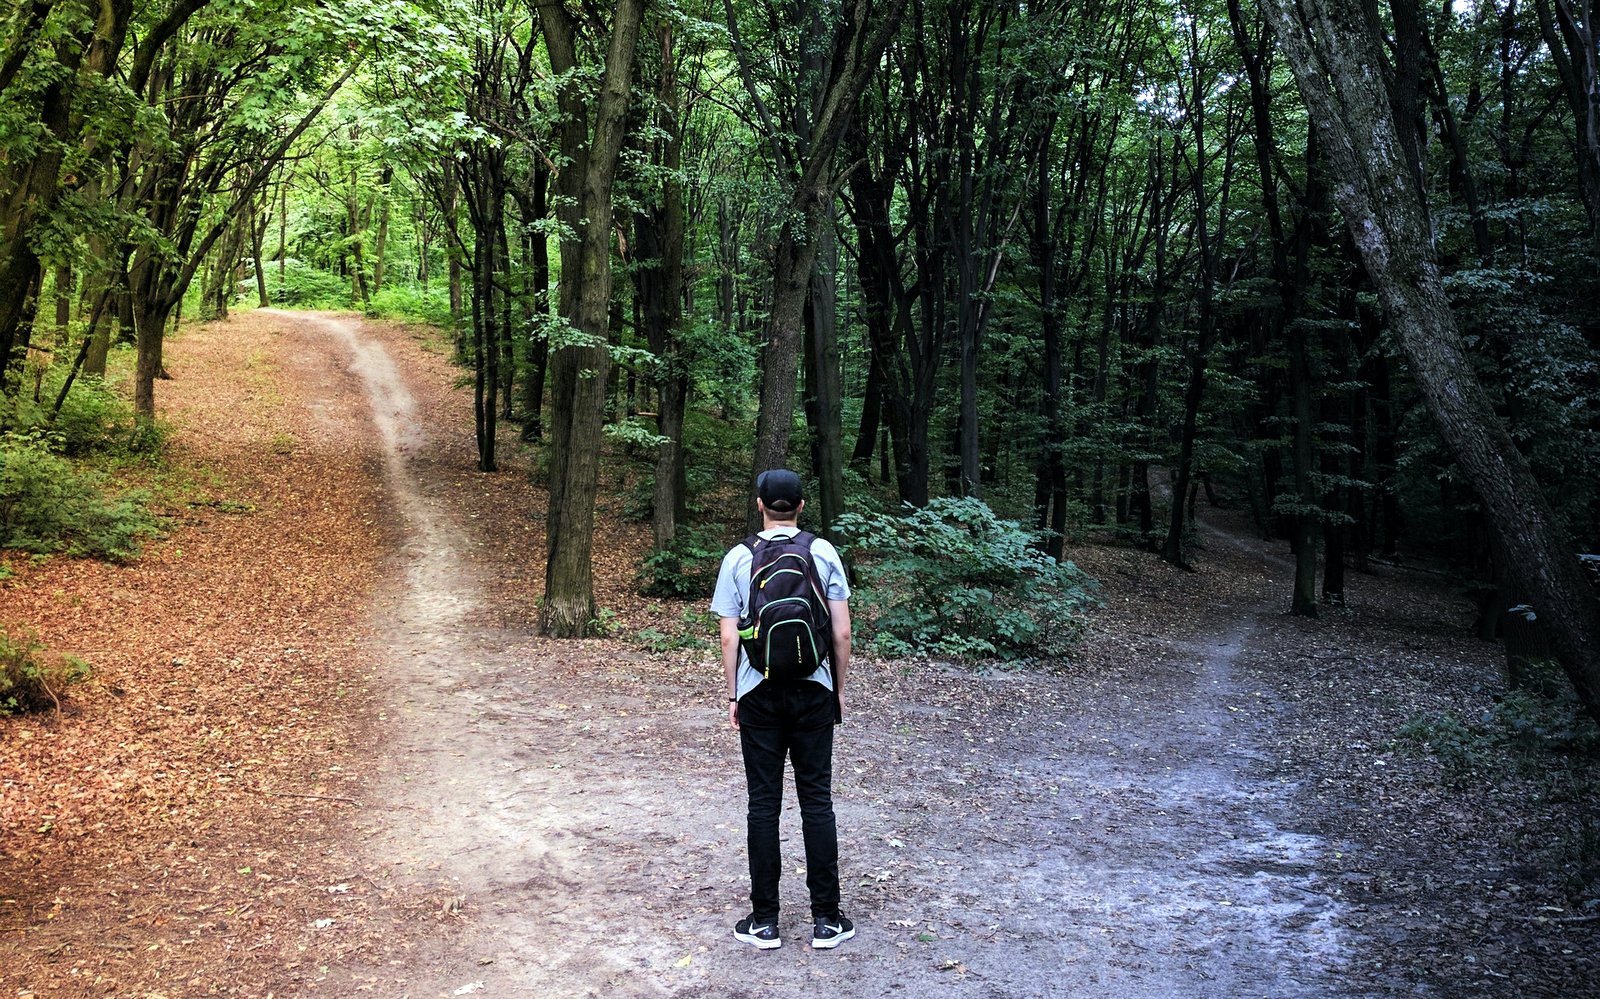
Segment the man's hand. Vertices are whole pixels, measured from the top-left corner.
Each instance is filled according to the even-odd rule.
[[[728,707],[729,723],[732,728],[737,730],[739,728],[738,711],[738,706],[737,702],[729,702]]]

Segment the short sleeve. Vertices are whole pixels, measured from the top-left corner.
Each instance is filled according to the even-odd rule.
[[[741,552],[746,550],[741,546],[729,551],[722,561],[710,609],[713,614],[720,618],[728,617],[735,618],[742,617],[744,610],[744,600],[737,583],[737,568]]]
[[[812,546],[812,554],[826,567],[826,571],[820,572],[828,600],[848,600],[851,594],[848,577],[837,549],[830,542],[819,538]]]

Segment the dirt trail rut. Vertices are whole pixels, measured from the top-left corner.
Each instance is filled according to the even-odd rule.
[[[555,644],[490,627],[477,611],[498,584],[478,569],[479,529],[441,499],[440,481],[462,472],[429,459],[439,414],[422,413],[389,351],[356,321],[283,314],[326,342],[329,362],[357,376],[384,452],[384,475],[403,529],[389,601],[378,610],[386,639],[374,653],[387,692],[383,775],[362,812],[367,854],[400,884],[448,885],[442,906],[462,911],[464,928],[417,952],[406,967],[335,969],[379,995],[624,996],[973,996],[1340,996],[1339,963],[1355,942],[1338,930],[1339,904],[1318,885],[1317,860],[1334,846],[1296,830],[1291,786],[1263,776],[1274,736],[1272,695],[1252,683],[1248,667],[1259,608],[1241,605],[1207,626],[1174,629],[1148,621],[1150,655],[1119,676],[1091,681],[1056,673],[980,675],[925,665],[861,664],[835,758],[846,908],[861,928],[859,938],[828,954],[805,947],[803,876],[785,877],[784,948],[760,954],[731,940],[731,922],[744,913],[743,787],[735,737],[724,726],[711,657],[699,672],[647,669],[618,643]],[[784,815],[788,873],[802,864],[792,793]]]

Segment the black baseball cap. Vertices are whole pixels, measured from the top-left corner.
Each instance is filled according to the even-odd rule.
[[[773,469],[761,473],[756,479],[756,494],[766,508],[775,512],[787,513],[796,510],[803,499],[803,492],[801,480],[797,473],[787,469]]]

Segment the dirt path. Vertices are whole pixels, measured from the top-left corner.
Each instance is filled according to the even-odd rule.
[[[789,806],[783,949],[761,954],[731,941],[730,924],[745,912],[742,773],[710,644],[671,634],[699,606],[639,599],[630,581],[649,533],[622,514],[633,473],[621,455],[607,463],[597,530],[597,586],[619,632],[606,640],[549,644],[532,636],[542,568],[543,494],[528,485],[529,458],[506,441],[500,475],[475,474],[470,408],[432,334],[353,318],[263,312],[187,328],[173,343],[166,409],[174,425],[172,535],[129,567],[60,559],[20,565],[0,589],[0,618],[33,622],[49,645],[87,656],[97,673],[60,714],[0,720],[0,992],[30,997],[505,996],[1307,996],[1568,997],[1589,992],[1600,971],[1600,807],[1586,757],[1517,749],[1453,724],[1472,765],[1457,771],[1396,733],[1421,718],[1485,719],[1502,709],[1496,647],[1470,637],[1470,608],[1446,575],[1375,566],[1352,577],[1351,602],[1311,621],[1282,613],[1293,565],[1229,511],[1205,511],[1191,573],[1111,541],[1074,543],[1072,556],[1104,584],[1105,605],[1068,663],[990,674],[926,663],[860,661],[835,760],[846,903],[861,936],[833,953],[807,949],[798,819]]]
[[[313,325],[326,342],[328,360],[357,374],[383,449],[385,477],[404,536],[378,623],[384,769],[357,822],[371,866],[387,871],[386,887],[433,896],[465,923],[414,949],[405,960],[330,968],[325,989],[414,994],[686,996],[809,995],[820,985],[847,996],[1341,995],[1335,972],[1351,940],[1337,926],[1340,904],[1320,891],[1314,873],[1329,844],[1294,827],[1290,785],[1258,775],[1273,734],[1273,699],[1239,676],[1262,608],[1243,605],[1195,630],[1180,619],[1147,622],[1150,638],[1121,672],[1090,678],[1063,673],[973,675],[932,666],[864,663],[858,672],[855,715],[840,733],[836,771],[847,905],[861,936],[834,954],[806,949],[801,877],[785,878],[784,949],[761,955],[731,941],[729,926],[744,910],[742,787],[735,737],[722,726],[713,670],[668,669],[608,644],[549,645],[485,611],[501,600],[484,530],[449,499],[443,480],[462,474],[441,460],[425,427],[441,425],[414,400],[406,374],[357,321],[284,315],[282,321]],[[801,862],[793,804],[784,812],[792,871]]]

